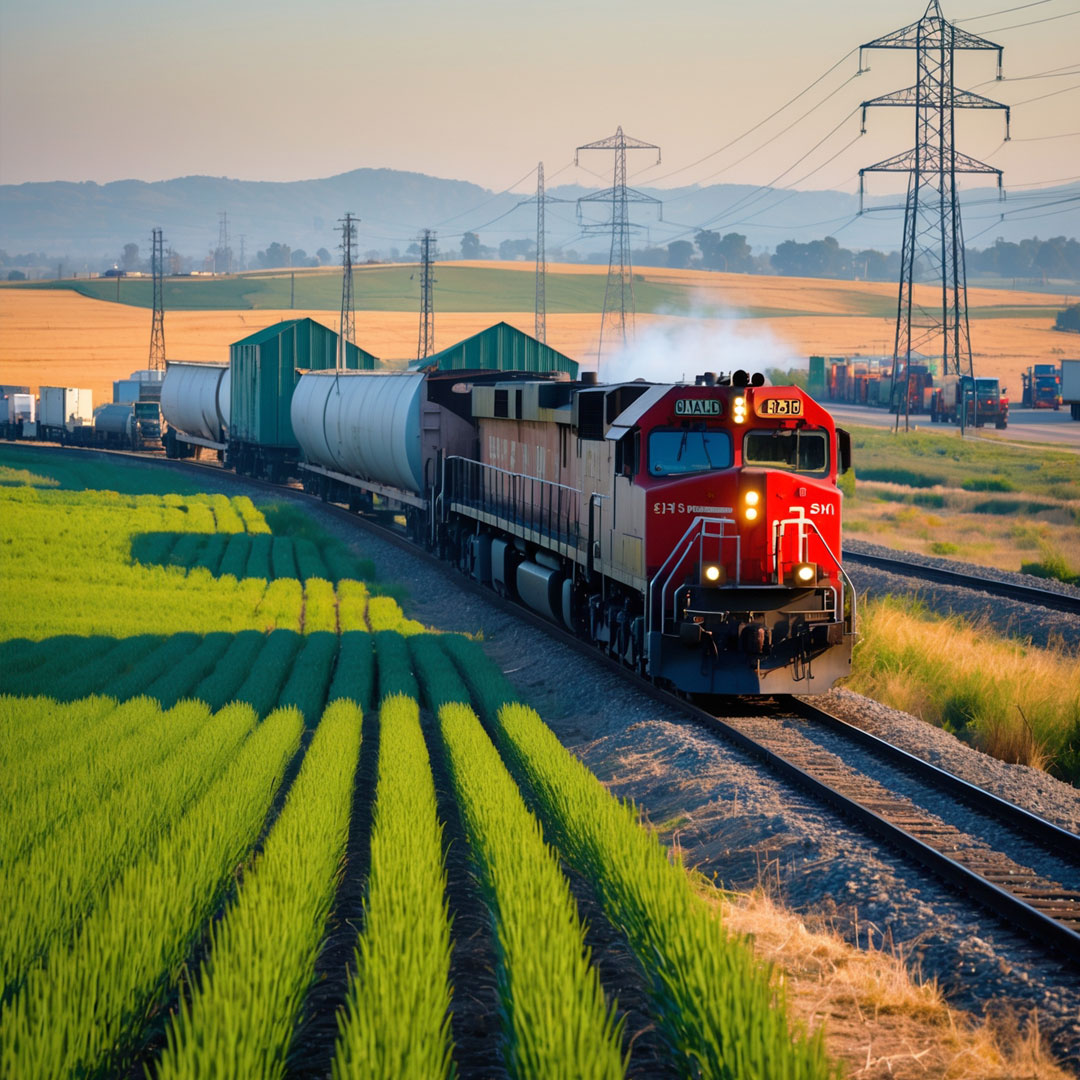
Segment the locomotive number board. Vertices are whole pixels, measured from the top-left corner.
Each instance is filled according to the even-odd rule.
[[[770,397],[763,400],[755,400],[755,410],[759,416],[774,417],[798,417],[803,415],[803,402],[801,398]]]

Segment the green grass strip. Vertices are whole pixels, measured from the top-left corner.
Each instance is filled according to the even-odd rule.
[[[340,646],[333,680],[328,695],[328,701],[350,699],[364,711],[374,707],[372,702],[375,674],[375,657],[372,635],[362,630],[347,630],[340,635]]]
[[[564,858],[591,882],[610,921],[621,927],[650,982],[654,1017],[683,1072],[688,1076],[745,1080],[808,1080],[836,1075],[825,1051],[821,1029],[813,1038],[792,1030],[786,1007],[769,969],[758,962],[749,944],[728,934],[714,912],[695,894],[684,870],[671,862],[657,838],[640,826],[636,808],[613,798],[591,772],[563,747],[534,710],[522,705],[504,705],[497,714],[497,729],[502,749],[528,779]]]
[[[623,1077],[626,1068],[621,1049],[621,1030],[607,1004],[595,969],[590,964],[576,905],[554,851],[544,842],[541,826],[524,804],[519,791],[472,709],[462,704],[445,704],[437,714],[454,787],[479,872],[482,891],[494,917],[498,981],[502,1010],[505,1061],[511,1077],[550,1080],[590,1077],[600,1080]]]
[[[62,829],[54,830],[24,858],[7,868],[0,882],[0,909],[6,912],[6,931],[0,940],[0,983],[7,989],[21,981],[33,961],[66,940],[115,879],[136,858],[151,853],[165,830],[210,784],[235,755],[238,746],[251,729],[251,716],[244,710],[222,710],[212,719],[203,703],[184,703],[161,717],[160,738],[168,750],[157,763],[147,760],[147,747],[125,747],[120,763],[125,780],[107,798],[84,807],[83,813],[69,815]]]
[[[314,726],[322,711],[333,665],[339,649],[339,639],[336,634],[323,631],[306,635],[289,677],[278,696],[278,705],[283,706],[296,706],[304,715],[308,726]]]
[[[172,1018],[167,1031],[167,1045],[155,1074],[159,1080],[227,1075],[249,1078],[283,1078],[286,1058],[306,992],[313,978],[316,960],[340,874],[347,838],[354,780],[360,746],[361,714],[353,704],[341,701],[325,711],[285,805],[254,868],[246,874],[237,900],[214,928],[212,947],[191,999]]]
[[[299,744],[303,721],[295,710],[280,710],[256,728],[226,771],[171,829],[152,854],[143,855],[122,875],[79,931],[70,949],[53,950],[46,962],[31,971],[22,989],[0,1012],[0,1075],[12,1077],[90,1078],[123,1072],[148,1016],[178,976],[183,961],[231,881],[234,870],[254,844],[288,764]]]
[[[452,1075],[449,1005],[450,930],[445,892],[446,879],[434,784],[416,702],[400,696],[385,699],[380,710],[379,759],[368,890],[364,906],[364,929],[357,946],[356,973],[349,984],[345,1015],[341,1018],[332,1069],[334,1080],[438,1080]]]

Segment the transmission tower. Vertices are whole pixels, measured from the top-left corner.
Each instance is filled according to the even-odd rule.
[[[956,109],[1005,109],[1006,117],[1005,139],[1009,139],[1009,109],[1005,105],[954,86],[954,61],[957,50],[997,51],[997,77],[1001,77],[1002,47],[945,21],[938,0],[931,0],[921,20],[860,46],[860,72],[865,49],[916,49],[917,84],[862,103],[864,133],[867,108],[879,106],[915,108],[915,147],[860,171],[860,213],[864,188],[863,177],[867,172],[905,172],[909,174],[906,204],[893,363],[892,402],[897,411],[897,428],[902,410],[906,430],[909,426],[911,363],[913,351],[932,357],[940,350],[943,374],[973,375],[967,302],[965,261],[957,175],[964,173],[996,175],[1000,190],[1003,173],[956,150],[954,126]],[[916,275],[941,301],[923,304],[914,296]]]
[[[544,169],[542,160],[537,166],[537,220],[535,302],[535,317],[534,336],[539,342],[546,343],[546,298],[545,203]]]
[[[229,244],[227,212],[223,211],[219,213],[219,236],[218,247],[215,253],[215,272],[231,273],[231,252]]]
[[[164,335],[164,320],[163,287],[164,263],[163,234],[161,228],[153,228],[152,233],[152,248],[151,265],[153,285],[153,314],[148,366],[152,370],[164,370],[166,363]]]
[[[582,150],[613,150],[615,156],[612,188],[577,199],[579,219],[583,202],[611,202],[611,220],[608,226],[584,226],[584,232],[611,231],[611,247],[598,350],[598,370],[602,356],[602,345],[605,326],[610,315],[613,321],[613,330],[625,345],[629,333],[633,334],[634,304],[630,240],[631,225],[628,215],[628,203],[651,203],[661,208],[659,212],[662,219],[662,203],[658,200],[626,185],[626,150],[631,149],[657,150],[657,165],[660,161],[660,147],[624,135],[621,125],[613,136],[577,147],[575,154],[575,165]]]
[[[339,219],[342,227],[343,275],[338,359],[337,366],[343,370],[346,366],[347,343],[355,342],[355,315],[352,290],[353,282],[353,243],[356,237],[356,218],[348,211],[343,219]]]
[[[239,234],[239,269],[242,271],[246,269],[246,259],[245,250],[246,234]]]
[[[418,359],[427,358],[434,350],[434,329],[433,286],[436,281],[433,275],[433,264],[436,251],[436,235],[432,229],[424,229],[418,240],[421,248],[420,307],[420,322],[418,346]]]

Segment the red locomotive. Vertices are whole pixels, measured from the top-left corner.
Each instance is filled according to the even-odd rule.
[[[841,497],[836,476],[850,465],[850,440],[815,401],[795,387],[764,387],[760,376],[699,377],[693,386],[634,382],[611,385],[491,372],[390,375],[344,372],[303,374],[293,399],[292,424],[306,460],[301,466],[307,488],[361,507],[376,497],[405,512],[415,534],[471,575],[567,627],[658,682],[694,694],[774,694],[823,692],[849,671],[855,631],[855,594],[841,564]]]

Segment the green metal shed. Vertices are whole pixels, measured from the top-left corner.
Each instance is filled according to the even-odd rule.
[[[500,322],[448,348],[409,365],[411,370],[479,370],[545,372],[566,372],[572,380],[578,378],[579,363],[505,322]]]
[[[230,345],[231,412],[229,440],[264,447],[297,447],[290,419],[291,398],[298,379],[297,370],[322,370],[336,367],[339,334],[309,317],[279,322]],[[346,343],[345,366],[349,369],[371,370],[380,366],[377,358],[354,344]]]

